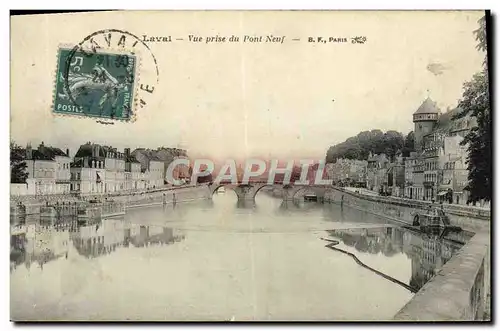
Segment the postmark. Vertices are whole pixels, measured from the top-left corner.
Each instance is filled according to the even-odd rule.
[[[99,30],[86,37],[79,43],[72,47],[59,47],[53,107],[53,113],[59,115],[98,118],[97,122],[103,124],[114,124],[114,121],[134,121],[139,109],[144,109],[149,103],[159,81],[159,71],[156,59],[148,45],[131,33],[115,29]],[[148,74],[144,76],[141,71]]]
[[[53,111],[57,113],[110,119],[127,120],[131,119],[134,100],[134,83],[137,60],[136,56],[129,54],[123,54],[107,52],[100,52],[88,57],[82,50],[76,50],[73,54],[71,49],[59,48],[55,102]]]

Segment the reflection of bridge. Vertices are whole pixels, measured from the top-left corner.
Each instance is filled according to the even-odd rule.
[[[327,191],[337,191],[339,190],[331,186],[309,185],[302,185],[290,183],[291,184],[284,184],[280,182],[269,183],[266,181],[250,181],[247,183],[214,183],[208,184],[212,195],[220,188],[222,187],[233,190],[236,194],[239,200],[254,200],[257,193],[265,187],[271,187],[275,189],[281,190],[281,197],[285,200],[289,201],[303,198],[304,195],[309,194],[315,195],[319,200],[323,199]]]

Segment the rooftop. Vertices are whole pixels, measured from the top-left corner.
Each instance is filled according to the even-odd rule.
[[[39,149],[32,150],[31,159],[36,160],[54,160],[56,156],[60,156],[69,157],[66,153],[64,153],[61,149],[53,147],[43,145],[43,143],[37,148]]]
[[[428,97],[420,106],[414,114],[438,114],[439,112],[439,110],[436,104],[437,103],[433,101]]]
[[[108,157],[109,152],[113,153],[113,158],[122,158],[123,152],[119,152],[117,149],[110,146],[104,146],[97,144],[92,143],[88,142],[82,145],[81,145],[76,154],[75,153],[75,158],[88,157]],[[95,150],[95,154],[93,154],[93,150]]]

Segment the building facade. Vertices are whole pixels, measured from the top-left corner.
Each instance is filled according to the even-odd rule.
[[[64,194],[70,192],[70,164],[69,149],[64,152],[58,148],[47,146],[42,142],[37,149],[33,149],[29,143],[26,149],[26,162],[27,166],[26,170],[28,174],[27,182],[29,194],[37,195]]]
[[[74,161],[71,165],[71,188],[72,192],[82,194],[101,194],[117,192],[125,190],[125,154],[119,152],[114,148],[88,142],[80,147],[74,157]]]
[[[389,161],[386,155],[382,153],[383,154],[374,155],[370,154],[367,164],[367,172],[366,185],[367,189],[377,192],[382,192],[386,186],[387,188],[387,174],[389,163]]]
[[[442,115],[435,103],[428,97],[413,115],[415,139],[415,151],[405,162],[405,194],[406,198],[464,204],[468,201],[468,194],[465,190],[467,183],[468,172],[466,163],[467,153],[467,146],[461,145],[463,138],[477,123],[473,118],[466,116],[455,120],[455,115],[461,112],[459,108],[451,109]]]
[[[325,166],[327,178],[333,181],[333,183],[338,184],[352,186],[365,186],[367,178],[367,168],[368,162],[364,160],[337,159],[335,163],[329,163]]]
[[[159,188],[165,186],[166,162],[161,159],[157,154],[158,151],[140,148],[135,150],[130,154],[141,164],[141,170],[145,175],[146,180],[145,187],[149,189],[154,188]]]

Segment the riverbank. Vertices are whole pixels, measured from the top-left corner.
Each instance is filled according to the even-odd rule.
[[[347,190],[339,189],[337,190],[327,190],[324,197],[325,202],[342,203],[347,206],[361,210],[396,221],[412,225],[415,213],[424,213],[432,204],[431,202],[399,198],[368,195],[354,192]],[[461,227],[463,229],[474,233],[484,231],[490,231],[490,221],[491,215],[488,209],[477,207],[444,204],[443,207],[445,213],[450,217],[450,221],[452,225]],[[435,207],[440,207],[440,204],[434,204]]]
[[[146,206],[158,205],[191,201],[210,198],[210,191],[207,185],[201,185],[197,186],[167,187],[152,190],[132,192],[120,192],[105,194],[97,194],[81,196],[68,196],[64,195],[36,197],[31,196],[23,197],[11,197],[11,217],[37,215],[41,215],[48,206],[58,206],[65,209],[71,210],[76,209],[71,207],[84,204],[92,208],[110,204],[121,204],[125,209]],[[99,201],[98,205],[91,203],[93,201]]]

